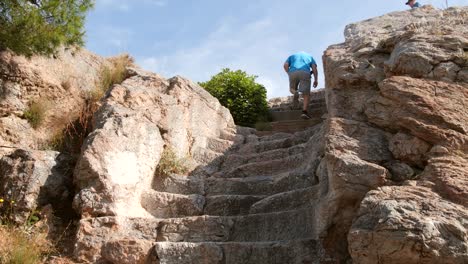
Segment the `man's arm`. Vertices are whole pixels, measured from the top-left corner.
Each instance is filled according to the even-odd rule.
[[[314,78],[313,88],[314,87],[315,89],[318,85],[318,74],[317,65],[315,64],[312,65],[312,70]]]
[[[289,63],[287,62],[285,62],[283,66],[286,73],[288,73],[289,69]]]

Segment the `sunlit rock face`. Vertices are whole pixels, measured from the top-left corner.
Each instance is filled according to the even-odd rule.
[[[466,263],[468,259],[467,206],[468,178],[468,81],[465,75],[468,68],[468,7],[436,10],[429,5],[409,11],[392,13],[347,26],[345,32],[346,42],[329,47],[324,56],[327,98],[330,122],[356,122],[355,128],[347,130],[340,128],[339,134],[342,139],[361,134],[362,128],[369,127],[378,132],[364,134],[380,143],[378,147],[381,153],[376,156],[368,156],[372,151],[361,152],[340,146],[344,141],[329,141],[329,148],[340,153],[337,164],[345,162],[342,153],[349,153],[367,164],[356,174],[347,174],[346,187],[328,189],[330,193],[347,193],[348,189],[360,189],[347,198],[335,199],[338,206],[333,207],[332,220],[324,221],[323,236],[330,240],[347,239],[348,252],[354,263]],[[361,179],[367,179],[373,174],[363,169],[377,167],[386,172],[385,180],[372,185],[363,185]],[[361,148],[371,142],[368,137],[352,144]],[[336,178],[333,174],[328,174],[329,182]],[[349,203],[353,196],[356,203]]]

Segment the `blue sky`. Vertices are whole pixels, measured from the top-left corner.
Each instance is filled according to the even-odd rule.
[[[95,8],[88,15],[86,27],[86,48],[100,55],[109,56],[126,52],[134,57],[139,66],[158,73],[167,78],[178,74],[194,81],[206,81],[223,68],[240,69],[258,77],[257,81],[267,88],[268,98],[288,95],[288,79],[282,68],[282,64],[289,55],[297,51],[306,51],[313,55],[319,65],[319,88],[324,86],[321,58],[325,49],[330,45],[344,41],[343,32],[345,25],[390,12],[409,9],[404,4],[406,0],[330,0],[326,1],[308,0],[239,0],[235,1],[217,0],[96,0]],[[440,8],[445,7],[445,0],[427,0],[419,3],[433,5]],[[468,5],[468,0],[449,0],[449,5]]]

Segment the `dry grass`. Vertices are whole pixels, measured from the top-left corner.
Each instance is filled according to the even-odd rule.
[[[112,66],[103,66],[100,71],[100,76],[99,80],[95,85],[88,93],[84,95],[85,100],[84,103],[77,112],[72,114],[73,118],[55,119],[52,126],[58,129],[49,140],[42,145],[41,149],[55,150],[61,152],[66,152],[71,154],[75,154],[79,153],[83,142],[92,130],[92,119],[94,114],[100,105],[100,101],[107,91],[110,88],[115,84],[119,84],[123,82],[127,76],[127,67],[133,66],[133,59],[127,53],[110,59]],[[63,83],[64,88],[70,86],[65,83]]]
[[[27,231],[23,228],[7,226],[0,226],[0,264],[31,264],[44,263],[48,256],[53,251],[50,243],[47,239],[46,233],[38,230],[31,231]]]
[[[163,152],[155,173],[158,176],[164,176],[162,177],[168,176],[172,174],[183,174],[187,173],[190,169],[186,159],[182,159],[177,157],[177,156],[174,152],[171,147],[166,147]]]
[[[96,85],[94,89],[91,90],[89,94],[89,98],[94,101],[98,101],[105,95],[106,91],[110,88],[115,84],[119,84],[123,82],[127,76],[127,67],[133,65],[134,61],[132,57],[127,54],[123,54],[116,57],[110,58],[111,66],[103,66],[100,72],[100,76],[99,81]]]
[[[35,129],[39,127],[44,123],[46,116],[47,111],[49,107],[49,102],[45,100],[36,100],[38,101],[34,101],[30,102],[28,109],[26,109],[23,113],[23,117],[28,120],[31,126]]]

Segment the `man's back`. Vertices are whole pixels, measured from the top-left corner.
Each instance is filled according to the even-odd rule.
[[[288,63],[289,67],[289,72],[299,71],[300,70],[308,72],[310,72],[311,65],[316,64],[316,63],[312,56],[309,54],[305,52],[299,52],[287,57],[289,58],[285,61]]]

